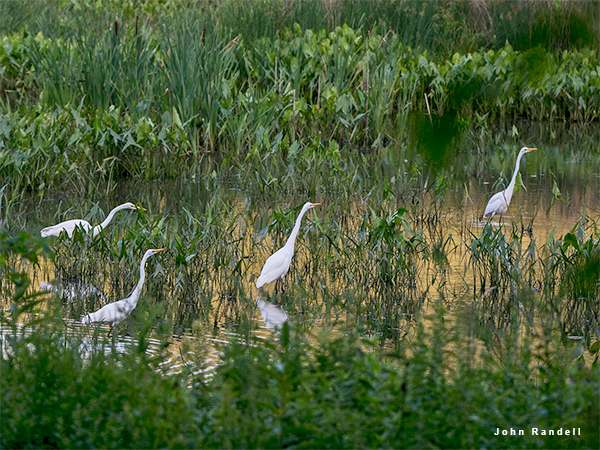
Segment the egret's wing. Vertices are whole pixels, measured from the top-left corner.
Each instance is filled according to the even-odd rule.
[[[89,314],[82,319],[82,323],[86,324],[93,323],[108,323],[107,316],[111,315],[110,314],[110,308],[115,304],[111,303],[104,306],[97,311]]]
[[[259,288],[265,284],[272,282],[284,276],[289,269],[291,260],[291,255],[283,249],[281,249],[267,259],[256,284],[257,288]]]
[[[507,209],[507,205],[504,191],[497,193],[489,200],[485,210],[484,217],[492,217],[495,215],[501,215],[505,213]]]
[[[124,320],[130,313],[133,309],[129,302],[129,298],[128,298],[108,304],[93,313],[88,314],[84,319],[90,318],[83,323],[97,322],[107,324],[117,324]]]

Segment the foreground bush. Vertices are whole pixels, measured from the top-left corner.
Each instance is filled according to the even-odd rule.
[[[190,375],[163,375],[158,368],[159,359],[150,358],[134,346],[128,354],[105,353],[105,345],[96,345],[43,326],[28,336],[18,335],[14,343],[5,335],[2,365],[2,444],[3,448],[26,447],[127,447],[148,448],[170,446],[246,448],[269,447],[332,448],[382,447],[409,448],[429,446],[455,448],[478,447],[596,448],[598,443],[599,393],[598,366],[592,368],[555,347],[549,335],[537,337],[542,345],[533,353],[529,339],[520,348],[511,333],[477,353],[477,344],[448,329],[438,317],[427,331],[423,328],[397,353],[387,356],[352,337],[324,339],[314,347],[285,328],[279,340],[257,346],[232,343],[224,348],[223,362],[210,381],[203,382]],[[531,429],[581,428],[581,436],[531,436]],[[517,437],[495,436],[496,429],[523,429],[526,435]]]

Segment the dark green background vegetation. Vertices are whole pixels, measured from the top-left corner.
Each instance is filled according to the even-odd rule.
[[[405,145],[417,146],[434,161],[446,161],[449,144],[473,124],[519,118],[534,120],[597,123],[600,109],[598,2],[364,2],[245,1],[217,2],[188,1],[91,3],[70,1],[36,2],[2,2],[2,44],[0,48],[0,96],[3,115],[0,124],[0,174],[12,195],[24,189],[63,188],[74,178],[81,190],[93,181],[119,179],[129,176],[148,178],[175,177],[196,168],[203,152],[215,152],[227,158],[226,166],[271,154],[287,157],[308,152],[371,150]]]

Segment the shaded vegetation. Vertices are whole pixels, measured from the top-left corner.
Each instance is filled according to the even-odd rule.
[[[107,9],[67,1],[28,5],[45,10],[38,22],[24,17],[19,29],[1,36],[0,56],[2,113],[0,121],[0,173],[9,191],[84,184],[95,190],[99,181],[130,177],[173,178],[196,167],[203,153],[218,151],[231,163],[241,164],[248,158],[279,154],[285,157],[308,153],[363,151],[417,145],[434,160],[443,160],[450,145],[474,123],[488,125],[496,119],[570,120],[580,124],[597,122],[600,112],[600,79],[597,46],[560,43],[561,52],[541,46],[523,48],[508,40],[499,45],[455,45],[450,52],[434,52],[424,39],[421,46],[406,41],[397,29],[377,19],[352,28],[336,19],[327,31],[316,24],[312,29],[290,22],[296,13],[276,13],[277,33],[248,37],[249,30],[263,30],[241,20],[238,31],[225,20],[247,16],[272,17],[261,8],[319,9],[328,2],[225,2],[216,7],[200,2],[115,2]],[[466,25],[470,7],[498,11],[508,8],[504,2],[441,4],[437,2],[382,2],[381,16],[396,21],[384,8],[421,8],[429,13],[402,17],[424,17],[435,36],[436,21],[451,22],[457,14]],[[534,2],[519,6],[534,11],[546,8],[552,17],[579,18],[590,8],[588,18],[594,17],[596,2],[564,2],[564,9]],[[356,8],[356,17],[365,17],[368,2],[330,2],[332,9]],[[542,15],[552,27],[559,26],[568,34],[571,26]],[[432,135],[445,135],[444,143],[426,141]],[[14,16],[18,8],[11,2],[2,3]],[[457,42],[441,34],[444,42]]]

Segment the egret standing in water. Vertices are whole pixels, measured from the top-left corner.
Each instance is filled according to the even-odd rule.
[[[81,227],[83,231],[87,233],[92,229],[92,233],[94,237],[98,235],[112,220],[117,212],[124,209],[139,210],[145,210],[144,208],[137,206],[129,202],[118,206],[113,209],[102,223],[92,228],[92,227],[88,221],[81,219],[74,219],[62,222],[58,224],[42,229],[41,234],[42,237],[49,237],[51,236],[58,237],[62,231],[66,231],[69,238],[72,238],[73,232],[77,227]]]
[[[514,173],[508,188],[492,196],[487,205],[484,214],[483,218],[492,218],[496,215],[502,216],[507,210],[509,206],[513,193],[520,164],[521,159],[526,153],[537,150],[537,148],[533,148],[523,147],[520,151],[517,158]]]
[[[119,301],[107,304],[96,312],[88,314],[82,318],[82,324],[88,324],[96,322],[111,325],[111,333],[114,326],[124,320],[133,310],[136,306],[145,280],[145,263],[150,256],[165,250],[164,248],[161,249],[153,249],[147,250],[142,259],[140,266],[140,278],[136,286],[129,297]]]
[[[320,205],[320,203],[315,203],[307,202],[303,207],[296,221],[292,232],[283,248],[276,252],[267,259],[263,267],[260,275],[256,282],[256,287],[260,288],[264,285],[283,278],[288,272],[292,258],[294,254],[294,247],[296,238],[298,234],[303,216],[308,210],[316,206]]]

